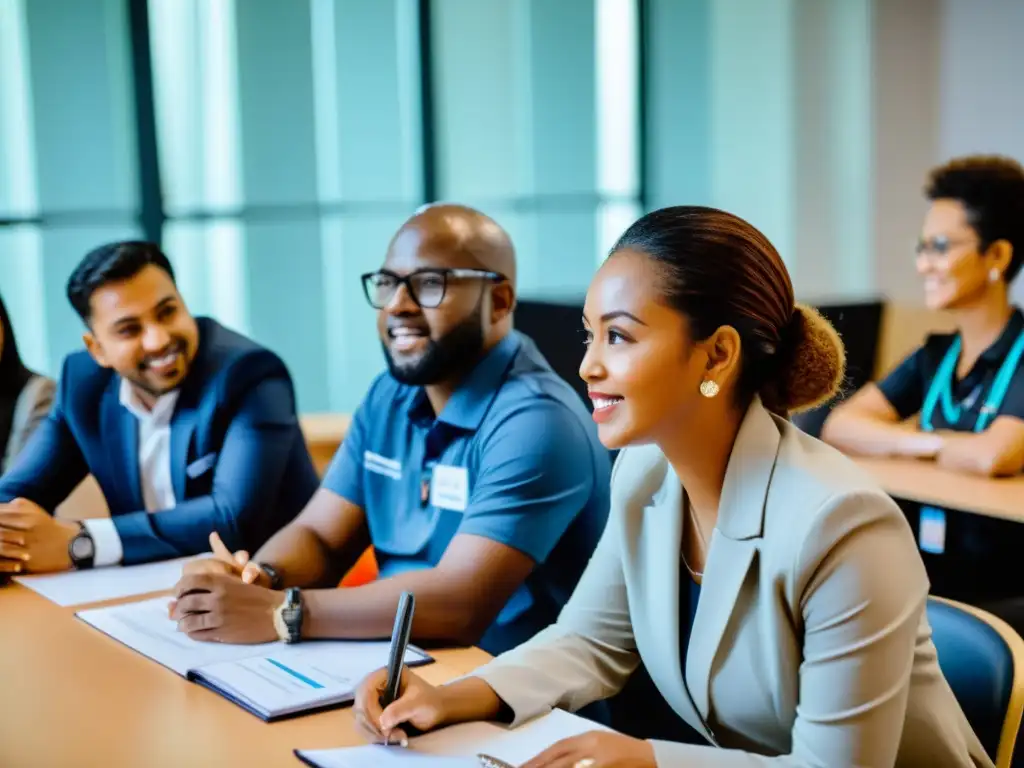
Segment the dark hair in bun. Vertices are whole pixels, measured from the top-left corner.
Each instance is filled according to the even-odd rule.
[[[678,206],[652,211],[633,224],[618,241],[613,251],[628,248],[643,252],[657,263],[664,278],[662,290],[668,304],[687,317],[697,338],[706,338],[721,326],[732,326],[740,336],[743,353],[738,395],[745,402],[758,393],[767,408],[781,415],[814,407],[834,397],[844,379],[845,357],[844,346],[832,326],[815,309],[795,303],[791,279],[781,257],[763,234],[743,219],[712,207]]]

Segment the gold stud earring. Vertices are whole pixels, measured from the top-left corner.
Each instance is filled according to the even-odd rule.
[[[714,398],[719,393],[720,389],[719,385],[714,380],[704,380],[700,386],[700,393],[707,398]]]

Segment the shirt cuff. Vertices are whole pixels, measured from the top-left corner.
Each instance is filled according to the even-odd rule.
[[[81,521],[92,538],[94,545],[94,567],[100,567],[118,564],[123,558],[123,549],[121,540],[113,521],[107,518],[102,518]]]

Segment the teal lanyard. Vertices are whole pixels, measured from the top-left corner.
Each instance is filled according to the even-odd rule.
[[[946,423],[951,426],[958,424],[962,413],[962,406],[952,400],[952,383],[961,347],[961,341],[958,335],[948,349],[931,383],[922,409],[920,423],[923,431],[933,431],[932,418],[936,404],[941,404]],[[1014,374],[1024,353],[1024,330],[1022,330],[998,371],[993,381],[974,427],[974,432],[982,432],[996,416],[1009,388]]]

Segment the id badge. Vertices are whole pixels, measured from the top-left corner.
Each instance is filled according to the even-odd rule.
[[[446,465],[438,465],[433,468],[430,489],[430,504],[438,508],[461,512],[465,512],[468,506],[469,494],[468,472],[466,468]]]
[[[946,526],[946,514],[944,510],[935,507],[921,506],[920,511],[919,534],[919,546],[921,551],[933,554],[942,554],[945,548]]]

